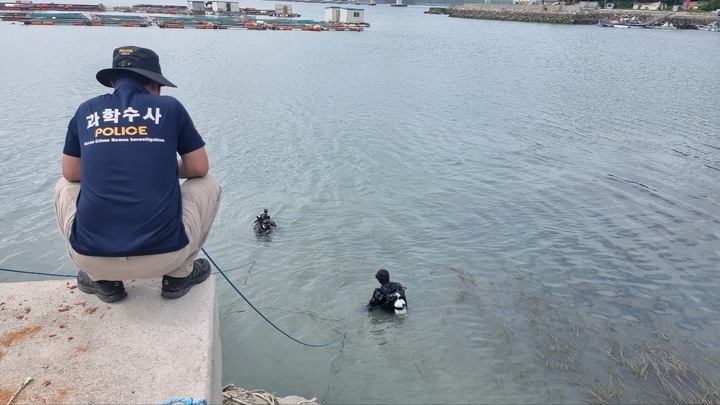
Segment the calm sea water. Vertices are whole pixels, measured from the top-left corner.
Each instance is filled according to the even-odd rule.
[[[629,30],[458,19],[423,14],[427,7],[365,7],[365,19],[372,25],[363,32],[311,32],[22,26],[0,23],[0,174],[0,264],[2,268],[66,275],[75,273],[56,227],[50,193],[60,173],[60,158],[66,125],[79,102],[106,91],[94,79],[95,72],[110,65],[112,48],[129,44],[150,47],[160,53],[164,71],[179,87],[165,91],[183,101],[207,141],[212,170],[224,187],[222,207],[205,249],[243,294],[281,329],[304,343],[323,344],[348,331],[338,342],[321,348],[304,346],[282,335],[263,319],[218,275],[225,382],[284,395],[300,395],[327,403],[574,403],[599,400],[593,394],[621,385],[623,396],[613,402],[656,402],[647,395],[663,393],[653,378],[642,379],[613,357],[611,348],[673,347],[710,378],[718,373],[720,219],[720,131],[718,127],[720,34],[697,31]],[[373,273],[382,266],[408,288],[409,314],[402,318],[366,313],[363,308],[377,284]],[[256,238],[250,225],[265,207],[280,225],[270,237]],[[307,19],[323,20],[325,5],[292,3]],[[0,272],[0,282],[46,279],[51,276]],[[275,3],[253,1],[241,5],[272,9]]]

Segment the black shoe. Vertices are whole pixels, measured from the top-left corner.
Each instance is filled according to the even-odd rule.
[[[167,298],[177,298],[181,297],[187,293],[193,285],[202,283],[211,275],[211,267],[209,261],[203,258],[201,259],[196,259],[193,264],[193,270],[189,276],[182,278],[177,278],[164,275],[162,281],[162,289],[161,296]]]
[[[92,281],[84,271],[78,271],[77,280],[79,290],[87,294],[94,294],[103,301],[108,303],[117,301],[125,298],[127,294],[122,281]]]

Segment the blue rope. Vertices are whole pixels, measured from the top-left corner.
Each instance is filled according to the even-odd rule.
[[[17,270],[0,268],[0,271],[5,271],[13,273],[32,274],[36,275],[37,276],[42,276],[63,277],[75,277],[75,274],[60,274],[44,273],[37,271]]]
[[[35,275],[71,278],[75,278],[77,274],[57,274],[51,273],[30,271],[4,268],[0,268],[0,271],[18,273],[22,274]],[[254,262],[251,262],[225,271],[228,272],[247,266],[250,266],[254,264]]]
[[[36,272],[20,270],[1,268],[0,267],[0,271],[11,272],[26,274],[37,275],[51,276],[58,277],[76,277],[76,275],[56,274],[40,272]]]
[[[206,405],[208,404],[206,399],[202,398],[201,398],[197,400],[199,401],[195,402],[192,397],[176,397],[172,399],[161,404],[162,405],[170,405],[174,404],[181,403],[185,405]]]
[[[346,335],[349,330],[349,326],[344,332],[331,341],[320,344],[312,344],[303,342],[291,336],[277,326],[263,314],[247,299],[227,276],[225,271],[222,270],[204,248],[201,248],[203,252],[235,291],[266,321],[277,330],[287,337],[296,342],[309,347],[323,347],[334,343]],[[65,277],[69,278],[76,277],[76,275],[58,274],[20,270],[0,268],[0,271],[19,273],[25,274],[58,277]],[[254,264],[254,262],[233,268],[227,271],[233,270]]]
[[[266,321],[277,330],[287,337],[296,342],[306,346],[313,347],[322,347],[327,346],[334,343],[347,334],[349,327],[343,333],[339,335],[333,340],[326,343],[318,344],[311,344],[303,342],[291,336],[277,326],[271,321],[254,306],[240,291],[232,282],[226,275],[223,271],[216,263],[204,248],[201,248],[203,252],[223,276],[226,280],[241,297]]]

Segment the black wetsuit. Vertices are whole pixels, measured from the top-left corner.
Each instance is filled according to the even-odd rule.
[[[261,221],[267,220],[270,225],[272,226],[276,226],[275,222],[271,218],[267,213],[263,213],[257,218]]]
[[[399,282],[387,282],[380,287],[376,288],[371,299],[367,305],[368,311],[371,311],[379,307],[383,308],[390,311],[394,311],[393,303],[394,301],[393,297],[396,292],[400,294],[400,296],[407,304],[407,300],[404,293],[405,288]]]

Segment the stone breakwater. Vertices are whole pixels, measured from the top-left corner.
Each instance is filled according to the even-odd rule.
[[[597,24],[599,19],[617,15],[634,17],[641,22],[652,22],[657,25],[667,22],[671,23],[679,29],[695,29],[700,25],[704,26],[720,19],[712,13],[699,14],[679,12],[657,12],[630,10],[581,10],[575,6],[558,5],[554,4],[542,6],[483,4],[469,4],[448,7],[445,12],[451,17],[477,19],[499,20],[542,23],[567,24],[580,24],[584,25]]]

